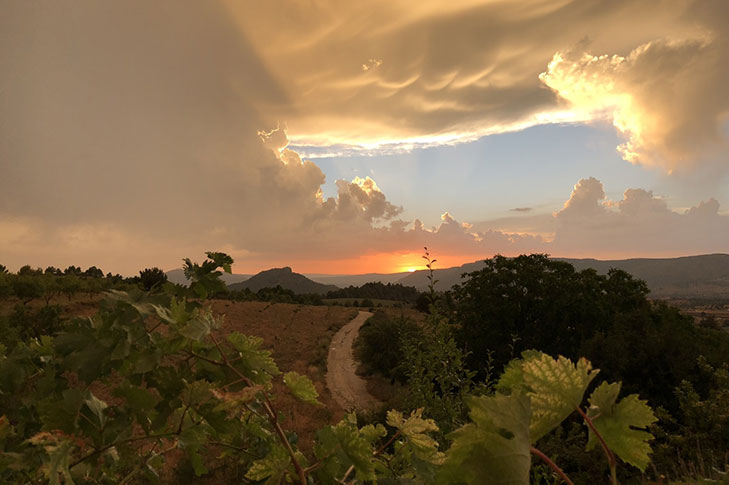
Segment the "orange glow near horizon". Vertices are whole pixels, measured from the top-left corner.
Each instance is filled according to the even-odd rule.
[[[234,273],[245,274],[252,274],[275,267],[290,266],[294,272],[310,274],[356,274],[379,273],[385,274],[417,271],[426,269],[422,253],[408,252],[410,253],[370,253],[354,258],[331,260],[271,261],[267,262],[255,261],[240,261],[233,266]],[[436,261],[433,268],[438,269],[453,267],[491,257],[491,255],[464,254],[458,255],[450,254],[441,258],[432,250],[431,255]]]

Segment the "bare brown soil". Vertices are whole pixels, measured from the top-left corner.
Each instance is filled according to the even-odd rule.
[[[360,311],[356,318],[340,329],[335,335],[331,342],[327,363],[326,384],[339,406],[347,410],[373,410],[382,404],[379,400],[370,394],[367,389],[367,382],[356,374],[357,365],[353,352],[353,345],[360,328],[368,318],[372,316],[371,312]]]
[[[299,447],[306,452],[310,450],[315,431],[326,424],[338,421],[344,414],[344,410],[333,398],[325,383],[325,360],[321,356],[321,347],[328,349],[332,335],[351,320],[355,313],[351,307],[309,306],[290,304],[259,302],[235,302],[219,300],[212,303],[214,313],[225,315],[224,325],[217,333],[224,335],[234,331],[263,338],[265,348],[271,351],[282,372],[295,371],[312,379],[319,394],[319,399],[324,406],[318,407],[303,403],[293,398],[279,379],[274,383],[275,407],[280,411],[284,429],[296,432],[299,437]]]

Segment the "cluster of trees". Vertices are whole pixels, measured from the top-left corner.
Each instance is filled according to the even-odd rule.
[[[275,287],[270,287],[262,288],[255,292],[247,288],[240,290],[231,290],[226,292],[222,292],[215,295],[218,298],[226,299],[236,301],[262,301],[276,303],[283,303],[298,304],[318,306],[323,305],[322,296],[318,294],[298,294],[291,290],[283,288],[279,285]]]
[[[111,289],[126,290],[135,286],[140,286],[148,291],[165,284],[168,278],[160,268],[150,268],[140,271],[139,276],[131,277],[123,277],[119,274],[105,273],[94,265],[84,270],[80,267],[72,265],[63,270],[50,265],[44,270],[40,268],[33,268],[29,265],[22,266],[16,273],[10,273],[4,265],[0,265],[0,298],[15,297],[25,305],[36,299],[43,300],[47,307],[53,298],[65,296],[70,301],[76,294],[86,294],[90,296]]]
[[[384,284],[380,282],[369,282],[359,287],[351,286],[338,290],[328,292],[327,298],[341,298],[394,300],[409,303],[415,303],[420,294],[415,287],[405,286],[401,284],[394,284],[390,283]]]
[[[432,319],[439,322],[428,338],[418,337],[422,341],[435,340],[431,350],[423,349],[424,344],[394,337],[401,322],[374,320],[373,328],[390,329],[389,335],[370,331],[366,345],[374,349],[397,346],[405,363],[420,359],[421,365],[405,370],[412,392],[428,387],[422,398],[412,405],[430,405],[435,417],[437,406],[442,420],[452,422],[464,419],[458,396],[479,386],[493,389],[495,375],[500,374],[513,359],[532,349],[573,359],[586,356],[606,380],[621,380],[624,392],[638,394],[660,413],[661,421],[653,427],[658,438],[654,460],[659,469],[670,474],[677,455],[703,463],[717,463],[728,449],[729,423],[725,414],[729,388],[729,334],[713,325],[695,325],[692,318],[661,302],[650,302],[645,283],[618,269],[601,276],[592,270],[577,271],[568,263],[550,260],[546,255],[535,254],[509,258],[498,256],[486,261],[484,269],[466,275],[466,280],[450,292],[430,295]],[[563,440],[555,440],[548,446],[551,451],[564,457],[566,469],[576,476],[588,477],[594,472],[584,460],[570,460],[574,455],[567,446],[571,423],[565,423]],[[439,377],[437,372],[427,375],[428,362],[449,362],[442,371],[446,382],[460,382],[451,390],[431,385]],[[367,368],[390,376],[376,353],[360,352]],[[452,344],[458,347],[445,357],[436,355]],[[462,358],[464,363],[454,366]]]

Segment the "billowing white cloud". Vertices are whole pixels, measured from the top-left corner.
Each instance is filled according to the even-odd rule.
[[[659,166],[668,170],[694,165],[723,151],[726,155],[727,142],[722,131],[729,116],[729,98],[725,94],[729,79],[729,59],[727,38],[721,34],[705,33],[699,38],[682,40],[654,40],[637,47],[626,56],[604,54],[597,56],[581,51],[557,52],[540,78],[586,117],[608,117],[627,140],[617,148],[624,159],[634,163]]]
[[[556,255],[594,257],[636,257],[669,256],[722,252],[726,252],[726,242],[729,237],[729,215],[722,215],[719,211],[719,203],[713,198],[681,212],[670,209],[666,201],[649,191],[641,189],[627,189],[621,200],[613,201],[606,199],[602,184],[594,178],[581,180],[575,187],[570,198],[561,211],[555,213],[556,225],[555,239],[551,244],[550,252]]]

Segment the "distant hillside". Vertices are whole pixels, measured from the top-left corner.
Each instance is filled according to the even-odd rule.
[[[255,292],[263,288],[281,286],[282,288],[290,290],[297,294],[326,294],[330,291],[338,290],[338,286],[321,284],[313,281],[301,274],[296,273],[289,267],[275,268],[261,272],[251,277],[245,281],[229,285],[229,289],[234,290],[241,290],[247,288]]]
[[[569,259],[555,258],[571,263],[579,270],[592,268],[604,275],[611,268],[618,268],[646,281],[653,297],[729,297],[729,254],[711,254],[705,255],[656,259],[650,258],[604,261],[589,259]]]
[[[327,298],[362,298],[371,299],[390,300],[415,303],[420,294],[416,288],[390,283],[385,284],[378,282],[370,282],[357,287],[351,286],[335,291],[329,292]]]
[[[435,288],[439,291],[444,291],[449,289],[454,285],[462,282],[461,277],[462,274],[479,270],[485,266],[482,260],[477,262],[469,263],[456,267],[435,270],[434,274],[437,281]],[[429,270],[417,270],[398,280],[399,283],[405,286],[413,286],[422,292],[427,289],[429,283],[428,278],[429,274]]]
[[[168,276],[168,281],[185,286],[189,286],[189,280],[187,280],[182,269],[176,269],[164,273]],[[233,274],[223,273],[221,278],[226,285],[229,285],[247,280],[252,276],[245,274]]]
[[[314,281],[319,283],[338,286],[343,288],[350,286],[361,286],[367,283],[374,282],[379,282],[384,284],[391,283],[396,283],[405,276],[411,273],[407,272],[402,273],[384,274],[374,273],[355,275],[342,275],[320,274],[305,274],[305,276]]]
[[[677,297],[720,297],[729,298],[729,254],[712,254],[674,258],[649,258],[618,260],[577,259],[561,258],[553,258],[574,265],[577,270],[592,268],[601,274],[606,274],[610,268],[621,269],[646,282],[651,291],[651,296],[656,298]],[[436,270],[435,277],[438,281],[436,289],[445,290],[461,282],[461,274],[480,270],[484,265],[483,260],[452,268]],[[405,286],[414,286],[422,291],[428,287],[428,271],[416,271],[397,281]]]

